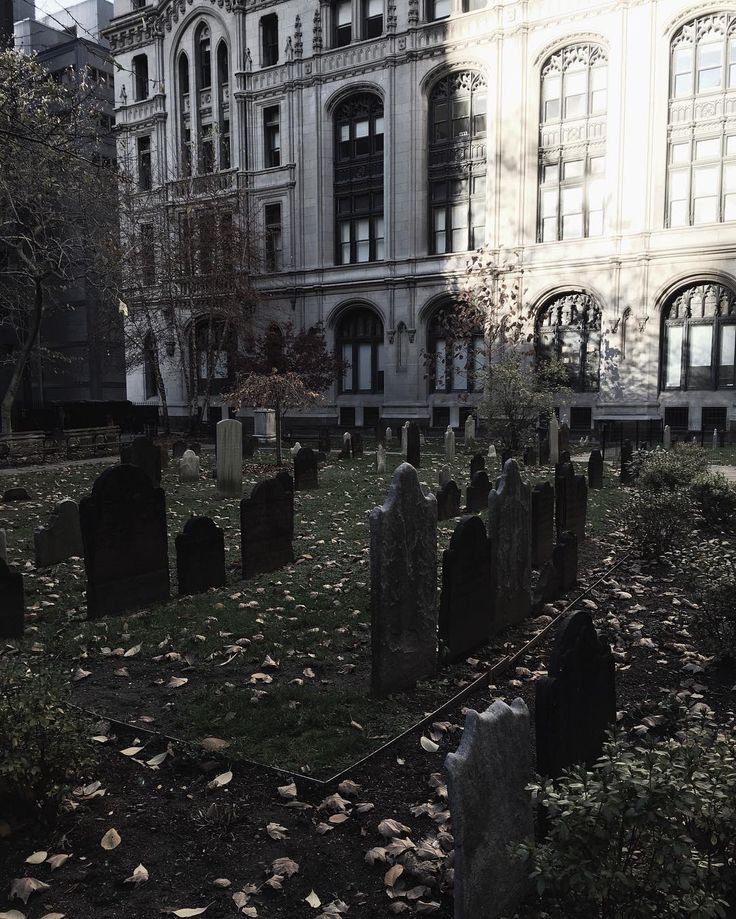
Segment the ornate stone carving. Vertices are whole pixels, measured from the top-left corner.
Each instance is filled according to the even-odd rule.
[[[323,46],[321,14],[320,7],[317,7],[314,12],[313,25],[313,47],[314,51],[321,51]]]
[[[303,53],[303,37],[301,17],[297,14],[294,27],[294,53],[297,58],[301,58]]]

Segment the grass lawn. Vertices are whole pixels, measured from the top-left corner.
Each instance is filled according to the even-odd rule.
[[[164,473],[170,545],[172,601],[124,616],[87,622],[84,601],[85,577],[81,559],[38,571],[33,564],[33,528],[46,522],[54,503],[64,497],[82,498],[103,466],[84,465],[2,475],[0,489],[22,484],[31,492],[31,502],[2,505],[0,525],[7,530],[8,560],[24,571],[28,626],[19,651],[37,667],[56,668],[71,682],[73,701],[96,712],[196,742],[211,736],[228,742],[228,754],[323,776],[358,759],[441,704],[502,654],[504,636],[470,660],[444,669],[411,693],[376,702],[369,698],[370,640],[369,510],[383,501],[393,470],[401,459],[395,444],[384,474],[376,474],[373,450],[357,461],[339,461],[335,452],[320,474],[320,489],[295,494],[295,564],[280,571],[241,581],[238,500],[219,498],[211,475],[213,453],[203,452],[201,481],[180,485],[173,464]],[[193,597],[176,597],[174,538],[191,514],[209,514],[225,532],[228,587]],[[581,555],[583,567],[593,551],[609,551],[608,534],[617,532],[623,490],[617,486],[606,466],[606,490],[589,494],[589,538]],[[434,491],[445,460],[437,444],[423,449],[420,481]],[[262,450],[256,454],[257,465],[245,465],[244,494],[275,465],[274,451]],[[451,471],[464,493],[470,456],[459,450]],[[438,603],[442,551],[447,545],[456,520],[439,524],[438,555]],[[537,482],[553,475],[550,468],[523,471],[524,477]],[[489,471],[492,481],[499,464]]]

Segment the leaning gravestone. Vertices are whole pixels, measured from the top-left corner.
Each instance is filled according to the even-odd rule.
[[[165,496],[161,487],[155,487],[146,472],[139,466],[125,464],[106,469],[95,481],[90,495],[81,499],[79,509],[87,583],[88,616],[94,618],[107,614],[117,614],[169,598],[169,570]]]
[[[473,415],[469,415],[465,421],[464,430],[464,437],[465,449],[468,450],[474,449],[475,445],[476,429],[476,423]]]
[[[470,466],[470,475],[471,481],[474,474],[478,471],[485,469],[486,465],[485,456],[481,453],[475,453],[471,459]]]
[[[455,435],[451,425],[448,425],[444,435],[444,442],[445,456],[447,460],[452,461],[455,456]]]
[[[556,415],[553,413],[550,419],[549,426],[549,462],[556,465],[559,461],[560,452],[559,437],[559,423]]]
[[[258,439],[255,435],[247,433],[243,433],[242,439],[243,455],[246,458],[253,458],[258,447]]]
[[[242,423],[234,419],[225,419],[218,422],[216,426],[217,456],[216,455],[217,489],[219,494],[229,496],[240,496],[242,492]]]
[[[70,499],[63,499],[55,507],[46,526],[35,528],[34,533],[34,541],[36,566],[40,568],[55,565],[71,557],[82,557],[83,549],[79,518],[79,508],[76,502]]]
[[[439,613],[439,640],[446,650],[447,661],[455,661],[467,655],[489,638],[493,616],[492,603],[493,597],[490,564],[490,545],[484,524],[480,517],[473,515],[462,519],[456,526],[442,560],[442,588]]]
[[[343,440],[340,455],[341,459],[352,459],[352,439],[349,432],[345,432],[343,435]]]
[[[371,685],[373,695],[381,697],[413,687],[417,681],[434,673],[437,661],[436,552],[437,532],[437,509],[434,495],[424,496],[415,467],[403,462],[395,471],[383,506],[375,508],[370,515],[371,617],[372,666]]]
[[[295,490],[304,490],[319,488],[317,454],[309,447],[299,449],[294,458],[294,484]]]
[[[490,482],[484,468],[474,474],[469,485],[466,490],[466,510],[469,512],[479,512],[485,510],[487,506],[488,496],[490,492]]]
[[[531,799],[526,789],[532,774],[530,717],[523,699],[516,699],[510,706],[498,699],[483,714],[472,710],[467,713],[462,738],[457,752],[448,754],[445,762],[455,853],[454,891],[455,919],[499,919],[513,915],[532,890],[527,864],[513,856],[511,849],[523,841],[533,841],[534,825]]]
[[[177,561],[178,590],[181,595],[201,593],[210,589],[224,586],[226,582],[225,571],[224,533],[209,516],[190,517],[175,541]]]
[[[591,451],[588,462],[588,487],[592,490],[599,490],[603,488],[603,458],[600,450],[596,449]]]
[[[518,464],[511,458],[505,465],[497,489],[491,492],[488,499],[488,532],[491,540],[492,574],[494,579],[495,599],[494,631],[498,631],[525,618],[531,610],[531,487],[521,480]]]
[[[21,573],[9,568],[4,559],[0,558],[0,639],[8,639],[21,638],[24,631],[24,596],[23,579]]]
[[[292,542],[294,529],[294,491],[291,476],[284,471],[273,478],[260,482],[253,488],[250,497],[242,499],[240,503],[241,531],[241,557],[243,578],[249,578],[259,573],[274,571],[294,561]]]
[[[379,443],[376,452],[376,471],[379,473],[385,473],[386,469],[386,450],[383,444]]]
[[[442,484],[436,495],[437,503],[437,511],[438,521],[451,519],[461,514],[461,495],[460,490],[457,485],[453,480],[449,480]]]
[[[553,486],[548,482],[534,485],[531,496],[531,563],[533,568],[539,570],[552,556],[554,537],[555,494]]]
[[[597,634],[588,611],[579,611],[569,616],[562,626],[551,652],[547,676],[537,681],[535,706],[537,770],[542,776],[558,778],[565,769],[577,764],[585,764],[589,769],[601,754],[606,732],[616,720],[615,664],[609,645]]]
[[[416,468],[420,467],[421,450],[420,441],[420,433],[418,425],[413,421],[409,423],[407,431],[407,444],[406,461]]]
[[[131,445],[121,448],[121,462],[142,468],[155,486],[159,486],[161,479],[161,454],[159,449],[150,438],[143,436],[135,437]]]
[[[30,496],[27,490],[23,487],[11,487],[4,492],[3,497],[3,502],[8,503],[12,502],[30,500]]]
[[[200,461],[198,456],[191,450],[187,449],[179,461],[179,476],[181,482],[191,482],[199,480],[200,472]]]
[[[620,484],[631,484],[634,478],[632,466],[633,458],[633,447],[630,440],[626,440],[621,444],[620,457]]]
[[[355,432],[351,438],[351,446],[353,458],[358,458],[364,456],[363,438],[361,433]]]

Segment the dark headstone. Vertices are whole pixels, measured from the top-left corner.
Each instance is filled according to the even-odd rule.
[[[174,459],[180,459],[183,455],[187,448],[187,443],[183,440],[175,440],[172,445],[172,455]]]
[[[347,431],[343,436],[342,445],[340,455],[341,459],[352,459],[352,437]]]
[[[449,547],[443,552],[442,588],[439,615],[439,637],[446,649],[448,660],[452,661],[464,657],[489,638],[493,614],[493,596],[491,576],[490,542],[483,522],[480,517],[473,515],[462,519],[456,527],[450,540]]]
[[[558,438],[560,458],[562,461],[562,454],[567,451],[569,451],[570,430],[569,425],[565,420],[559,426]]]
[[[562,451],[560,454],[559,461],[555,465],[555,477],[558,477],[561,473],[562,468],[565,466],[570,466],[574,473],[575,469],[574,464],[571,458],[569,451]]]
[[[182,532],[176,537],[177,573],[179,595],[202,593],[213,587],[222,587],[226,583],[225,566],[224,533],[209,516],[191,517],[186,523]]]
[[[571,462],[560,463],[558,470],[558,474],[555,479],[556,515],[556,528],[558,533],[568,530],[575,534],[579,542],[584,542],[587,513],[587,484],[584,476],[576,476]]]
[[[161,480],[161,457],[159,449],[149,437],[142,436],[134,438],[132,444],[121,449],[121,463],[129,464],[143,469],[154,485],[159,485]]]
[[[24,629],[24,594],[22,574],[9,568],[4,560],[0,557],[0,639],[12,639],[22,637]]]
[[[318,431],[318,451],[326,454],[331,451],[331,444],[330,431],[328,427],[321,427]]]
[[[578,764],[592,766],[601,754],[606,732],[616,719],[615,665],[609,645],[598,636],[588,612],[580,611],[571,615],[564,623],[551,652],[547,676],[537,681],[535,714],[536,730],[537,771],[544,776],[557,779],[566,768]]]
[[[34,530],[34,543],[36,564],[39,568],[55,565],[73,556],[79,557],[83,556],[83,549],[79,518],[79,508],[76,502],[70,499],[63,499],[55,507],[46,526],[39,527]]]
[[[620,459],[620,480],[621,484],[631,484],[634,478],[632,466],[633,456],[633,446],[630,440],[626,440],[621,444]]]
[[[495,596],[493,631],[497,632],[509,625],[513,625],[529,615],[531,608],[531,486],[521,480],[518,463],[512,457],[504,466],[502,475],[496,489],[488,495],[488,532],[491,542],[492,568]]]
[[[470,512],[479,512],[486,509],[491,486],[486,472],[484,469],[475,473],[469,485],[466,490],[466,510]]]
[[[257,484],[249,497],[240,501],[241,529],[241,555],[243,578],[249,578],[259,573],[273,571],[293,562],[294,558],[292,544],[294,528],[294,491],[292,477],[284,470],[278,475]]]
[[[352,454],[353,458],[362,457],[364,451],[362,433],[357,432],[351,435],[351,440]]]
[[[7,503],[12,502],[30,500],[30,496],[27,490],[22,487],[11,487],[4,492],[3,497],[3,502]]]
[[[319,487],[318,474],[318,460],[316,452],[308,447],[302,447],[296,454],[294,458],[294,484],[295,490],[305,490]]]
[[[501,468],[503,469],[507,461],[513,457],[513,451],[508,448],[503,448],[501,451]]]
[[[598,490],[603,488],[603,458],[600,450],[596,449],[591,452],[588,462],[588,487],[592,490]]]
[[[550,448],[548,435],[544,435],[540,436],[539,443],[539,459],[540,465],[548,465],[550,461]]]
[[[524,465],[528,467],[532,467],[537,465],[537,454],[536,449],[532,446],[528,446],[524,449],[522,458]]]
[[[242,438],[243,452],[243,456],[247,458],[253,458],[258,447],[258,439],[255,435],[248,433],[243,433]]]
[[[420,433],[419,428],[416,422],[412,421],[408,424],[407,435],[407,454],[406,458],[407,462],[416,468],[420,467],[421,448],[420,447]]]
[[[577,578],[577,540],[573,533],[565,532],[560,534],[558,542],[554,547],[551,559],[544,563],[541,568],[539,578],[536,586],[534,598],[536,604],[551,603],[557,600],[575,585]]]
[[[533,568],[539,570],[552,556],[554,537],[555,492],[553,486],[548,482],[534,485],[531,496],[532,510],[531,533],[531,562]]]
[[[441,486],[436,494],[438,521],[450,519],[460,515],[461,511],[461,493],[455,481],[450,480],[441,485]]]
[[[93,618],[108,614],[115,614],[169,598],[169,572],[165,496],[161,487],[155,487],[146,472],[139,466],[124,464],[106,469],[95,481],[90,495],[82,499],[79,506],[87,584],[88,615]]]
[[[471,459],[470,466],[470,478],[472,479],[475,473],[486,468],[486,463],[485,456],[481,453],[475,453]]]

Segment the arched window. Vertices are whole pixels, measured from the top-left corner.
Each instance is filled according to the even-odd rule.
[[[146,99],[149,94],[148,65],[147,54],[139,54],[132,58],[134,101],[140,101]]]
[[[557,296],[545,306],[538,316],[536,332],[537,340],[537,360],[543,361],[554,357],[561,361],[569,371],[569,382],[572,389],[578,392],[599,391],[599,381],[601,340],[601,310],[594,298],[589,294],[582,292],[571,292]]]
[[[672,38],[668,143],[668,185],[667,226],[674,227],[736,220],[736,14],[723,12],[699,17],[681,27]]]
[[[483,390],[483,371],[486,361],[486,343],[481,328],[465,328],[465,323],[456,315],[453,303],[447,303],[436,310],[429,321],[427,349],[430,392],[469,392]]]
[[[384,384],[383,345],[384,334],[382,321],[374,311],[365,307],[355,307],[347,312],[341,319],[337,327],[336,340],[338,354],[343,364],[342,374],[339,383],[339,391],[346,394],[363,392],[382,393]]]
[[[271,323],[266,333],[264,341],[264,347],[268,365],[273,369],[280,371],[285,371],[284,360],[284,340],[283,333],[279,326],[275,323]]]
[[[193,369],[197,390],[202,395],[205,391],[211,377],[211,394],[219,394],[226,391],[235,378],[235,366],[236,348],[230,328],[224,320],[203,317],[195,321],[192,338],[192,353]]]
[[[334,185],[336,230],[336,264],[345,264],[378,261],[384,258],[383,176],[384,166],[384,122],[382,101],[375,95],[365,93],[349,97],[335,111],[335,152]]]
[[[209,88],[211,85],[211,47],[210,30],[205,24],[201,24],[197,31],[196,40],[196,47],[198,66],[198,87],[200,90]]]
[[[486,180],[486,83],[482,75],[471,71],[449,73],[435,84],[430,94],[429,115],[429,176],[430,230],[429,249],[432,254],[467,251],[482,246],[485,240]]]
[[[183,176],[190,176],[192,172],[192,152],[190,90],[189,65],[186,53],[180,52],[178,60],[178,80],[181,144],[181,170]]]
[[[548,58],[542,69],[539,156],[539,201],[538,238],[541,242],[599,236],[603,233],[606,150],[607,58],[602,48],[590,43],[565,47]]]
[[[229,107],[229,71],[228,50],[225,41],[221,40],[217,47],[217,83],[219,106],[219,169],[224,170],[229,169],[231,164],[230,120]]]
[[[733,291],[721,284],[696,282],[685,287],[670,297],[663,309],[662,363],[663,367],[661,385],[663,389],[696,390],[733,389],[735,380],[734,366],[736,350],[736,298]]]

